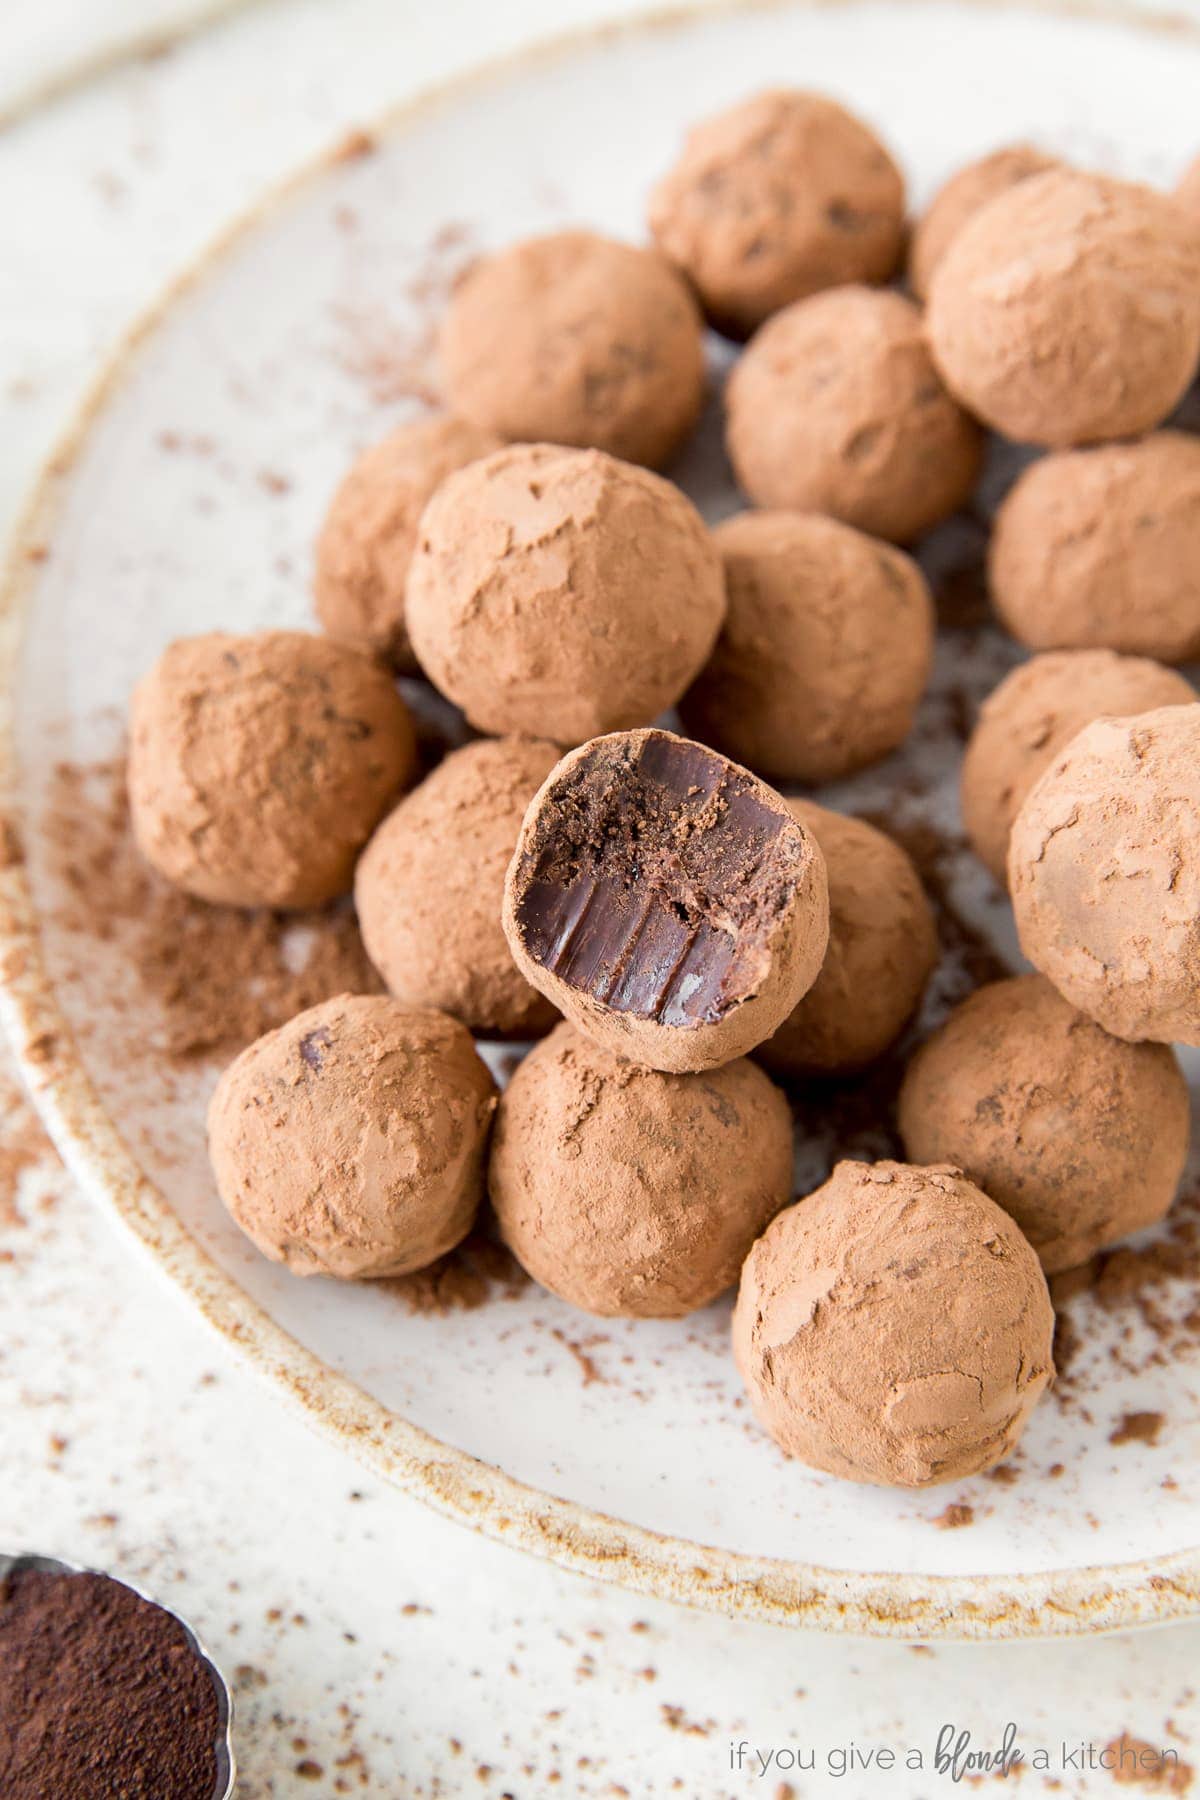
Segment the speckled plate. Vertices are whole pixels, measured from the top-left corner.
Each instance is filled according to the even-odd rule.
[[[1184,1283],[1157,1287],[1153,1305],[1071,1303],[1076,1350],[1063,1392],[1040,1407],[1009,1476],[920,1495],[853,1488],[786,1463],[749,1419],[727,1351],[727,1304],[680,1324],[596,1324],[531,1288],[441,1317],[416,1314],[394,1290],[296,1281],[258,1257],[223,1216],[204,1160],[203,1111],[216,1066],[168,1054],[169,1017],[138,971],[137,921],[82,923],[78,871],[105,782],[73,825],[63,801],[80,786],[63,768],[119,760],[128,690],[160,648],[181,632],[309,622],[309,545],[332,483],[354,449],[417,406],[433,379],[427,331],[448,278],[477,247],[569,220],[636,237],[647,187],[692,119],[768,81],[831,89],[875,120],[905,161],[918,203],[949,168],[995,143],[1028,135],[1074,158],[1165,181],[1197,147],[1200,34],[1177,23],[945,5],[876,3],[699,14],[575,42],[484,74],[406,112],[274,196],[179,284],[132,335],[41,483],[10,563],[2,622],[6,812],[1,883],[5,1012],[39,1103],[70,1165],[213,1326],[291,1402],[383,1477],[478,1528],[580,1571],[697,1604],[796,1624],[918,1637],[1077,1633],[1200,1612],[1200,1363],[1188,1359]],[[944,637],[937,679],[910,749],[838,799],[891,817],[914,834],[948,907],[949,954],[928,1017],[966,986],[993,944],[1008,953],[1002,913],[981,874],[955,847],[954,763],[964,716],[1012,654],[986,627],[960,623]],[[948,611],[969,612],[979,528],[965,521],[932,548]],[[812,1185],[839,1130],[871,1148],[857,1124],[814,1096],[801,1119],[801,1179]],[[678,474],[713,517],[734,505],[712,424]],[[313,947],[303,931],[286,948],[298,965]]]

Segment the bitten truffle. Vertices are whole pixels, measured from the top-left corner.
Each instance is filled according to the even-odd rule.
[[[1146,658],[1123,656],[1103,649],[1048,652],[1031,658],[1012,671],[986,699],[965,751],[961,771],[962,818],[973,849],[1001,885],[1005,882],[1008,844],[1014,818],[1036,781],[1083,727],[1102,715],[1127,716],[1163,706],[1195,702],[1197,693],[1182,675]]]
[[[971,493],[980,469],[981,439],[977,428],[945,390],[928,354],[920,310],[897,293],[845,286],[790,305],[762,326],[735,367],[727,389],[727,444],[739,484],[756,507],[827,513],[871,534],[902,543],[911,540],[953,512]]]
[[[419,520],[426,503],[446,476],[499,447],[499,439],[467,422],[442,412],[405,425],[359,455],[334,495],[315,549],[315,593],[317,616],[329,636],[384,659],[408,674],[417,668],[405,625],[405,587]]]
[[[312,1008],[251,1044],[223,1074],[207,1116],[210,1154],[221,1198],[237,1223],[263,1253],[300,1275],[323,1274],[349,1279],[395,1276],[424,1267],[454,1247],[470,1229],[482,1194],[485,1146],[496,1101],[494,1083],[464,1027],[440,1012],[405,1009],[389,998],[341,996]]]
[[[441,332],[440,349],[447,390],[454,409],[483,429],[511,441],[541,441],[598,449],[652,467],[662,467],[693,429],[703,404],[705,382],[701,316],[687,284],[657,251],[615,242],[585,231],[567,231],[523,241],[475,263],[455,292]]]
[[[1162,708],[1130,718],[1103,718],[1085,727],[1037,782],[1015,818],[1009,849],[1009,879],[1022,951],[1069,1001],[1119,1038],[1200,1044],[1200,704]]]
[[[939,958],[938,934],[932,909],[911,858],[894,840],[862,819],[839,814],[810,801],[790,798],[787,803],[796,820],[812,834],[825,860],[829,892],[830,920],[828,949],[816,982],[773,1036],[757,1048],[756,1057],[767,1069],[784,1077],[819,1076],[857,1071],[885,1053],[912,1016]]]
[[[415,772],[415,739],[409,716],[388,675],[372,661],[346,647],[306,633],[269,631],[246,636],[215,633],[174,642],[137,686],[131,706],[128,782],[134,833],[145,858],[173,884],[207,901],[249,907],[299,908],[325,903],[350,889],[356,857],[383,814]]]
[[[504,1239],[528,1273],[543,1286],[586,1311],[606,1316],[679,1317],[702,1307],[733,1284],[751,1244],[792,1193],[792,1123],[786,1099],[755,1065],[741,1058],[703,1075],[670,1074],[635,1066],[562,1023],[519,1067],[501,1101],[489,1167],[489,1190]]]
[[[707,1070],[745,1053],[776,1030],[818,976],[828,937],[828,892],[822,854],[779,795],[747,771],[702,746],[657,729],[602,737],[562,759],[527,812],[506,886],[503,925],[518,968],[575,1024],[599,1043],[636,1063],[677,1072]]]
[[[952,1162],[1016,1220],[1050,1273],[1076,1266],[1107,1245],[1163,1218],[1174,1198],[1186,1160],[1190,1134],[1189,1091],[1173,1052],[1163,1044],[1121,1042],[1070,1005],[1042,976],[1028,975],[983,986],[960,1005],[911,1061],[900,1093],[898,1119],[906,1153],[915,1164]]]
[[[1052,1373],[1053,1313],[1045,1279],[1034,1251],[1008,1215],[955,1169],[843,1162],[818,1191],[781,1213],[751,1251],[744,1268],[732,1327],[735,1357],[759,1420],[786,1453],[830,1474],[862,1482],[917,1487],[968,1477],[1009,1456]]]
[[[700,516],[681,492],[660,477],[599,452],[529,445],[507,449],[450,476],[424,513],[408,584],[408,624],[418,657],[433,681],[483,733],[539,735],[570,746],[607,731],[648,723],[675,702],[709,657],[726,608],[720,557]]]
[[[359,862],[355,884],[356,907],[366,950],[394,996],[407,1005],[441,1008],[481,1036],[534,1037],[549,1029],[556,1016],[554,1009],[517,971],[500,923],[504,882],[527,806],[560,757],[558,749],[544,741],[510,738],[472,743],[450,754],[381,824]]]
[[[886,756],[906,738],[929,676],[933,656],[934,610],[923,575],[908,555],[836,521],[815,514],[745,512],[718,526],[712,535],[724,563],[728,611],[712,657],[680,705],[688,731],[766,775],[789,781],[821,782],[840,778]]]
[[[998,510],[988,559],[992,598],[1001,620],[1018,639],[1036,649],[1101,646],[1177,663],[1200,656],[1200,438],[1165,430],[1134,443],[1055,453],[1029,466]]]
[[[934,270],[964,224],[988,202],[1020,182],[1058,167],[1058,160],[1026,143],[1002,147],[958,170],[940,188],[914,228],[909,246],[908,271],[910,285],[919,299],[927,299]]]
[[[899,260],[904,230],[904,184],[899,169],[872,130],[833,100],[801,91],[771,90],[757,95],[700,124],[689,133],[680,159],[654,189],[649,206],[649,226],[662,251],[690,278],[712,323],[733,337],[747,337],[763,320],[789,303],[831,286],[888,280]]]
[[[958,232],[932,277],[927,318],[930,345],[942,376],[960,401],[996,430],[1017,441],[1059,447],[1139,434],[1159,424],[1186,391],[1200,358],[1200,235],[1188,228],[1182,208],[1152,189],[1098,175],[1059,169],[1025,180],[982,207]]]

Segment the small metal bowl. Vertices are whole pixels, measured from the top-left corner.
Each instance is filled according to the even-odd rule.
[[[214,1746],[217,1773],[212,1800],[233,1800],[236,1782],[236,1767],[232,1741],[233,1704],[230,1689],[223,1675],[193,1628],[175,1610],[133,1583],[104,1570],[87,1567],[49,1556],[31,1553],[0,1553],[0,1583],[11,1574],[27,1569],[58,1575],[94,1575],[114,1582],[166,1613],[180,1625],[193,1651],[207,1670],[216,1693],[218,1707],[217,1734]]]

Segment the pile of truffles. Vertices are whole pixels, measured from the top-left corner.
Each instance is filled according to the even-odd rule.
[[[439,338],[445,411],[394,426],[346,472],[315,543],[318,635],[272,631],[171,644],[133,696],[129,790],[138,845],[160,874],[203,901],[280,910],[353,900],[368,954],[388,992],[327,1000],[247,1047],[219,1079],[208,1117],[211,1159],[221,1200],[258,1248],[296,1273],[363,1281],[427,1268],[485,1220],[538,1284],[594,1315],[678,1319],[736,1287],[733,1352],[757,1416],[786,1453],[849,1480],[919,1487],[977,1473],[1008,1457],[1054,1371],[1047,1278],[1165,1216],[1190,1147],[1190,1099],[1171,1044],[1200,1044],[1200,705],[1178,664],[1200,654],[1200,441],[1169,420],[1200,364],[1200,164],[1174,196],[1070,166],[1042,147],[1007,145],[954,174],[910,230],[901,169],[870,127],[824,96],[771,90],[697,126],[649,195],[647,246],[571,229],[508,246],[473,263],[451,297]],[[886,830],[806,792],[888,759],[910,735],[931,675],[938,628],[918,540],[975,498],[991,432],[1037,451],[998,508],[989,579],[998,620],[1030,651],[984,704],[961,765],[967,839],[1012,905],[1030,972],[982,986],[947,1013],[921,1004],[943,955],[937,915],[910,856]],[[909,1162],[838,1160],[816,1192],[794,1195],[794,1118],[883,1057],[904,1068],[883,1107]],[[748,508],[713,529],[664,472],[701,419],[709,331],[743,343],[724,394],[728,456]],[[461,712],[460,745],[421,778],[409,702],[420,679]],[[532,1047],[500,1094],[478,1039]]]

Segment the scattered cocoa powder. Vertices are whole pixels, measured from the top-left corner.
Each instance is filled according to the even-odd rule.
[[[386,1279],[374,1285],[398,1298],[410,1313],[423,1316],[443,1316],[460,1311],[473,1311],[496,1297],[514,1300],[530,1281],[506,1247],[490,1235],[486,1227],[474,1230],[460,1246],[427,1268],[402,1277]]]
[[[963,1503],[950,1503],[932,1521],[939,1530],[951,1530],[960,1529],[973,1525],[975,1518],[974,1510],[971,1505]]]
[[[1118,1425],[1109,1436],[1109,1444],[1120,1445],[1132,1442],[1144,1443],[1152,1446],[1157,1444],[1166,1419],[1161,1412],[1151,1411],[1124,1412]]]
[[[1114,1784],[1141,1787],[1164,1794],[1183,1794],[1191,1790],[1195,1770],[1173,1753],[1164,1753],[1145,1741],[1134,1738],[1126,1730],[1106,1745],[1103,1753],[1112,1759],[1111,1772]]]

